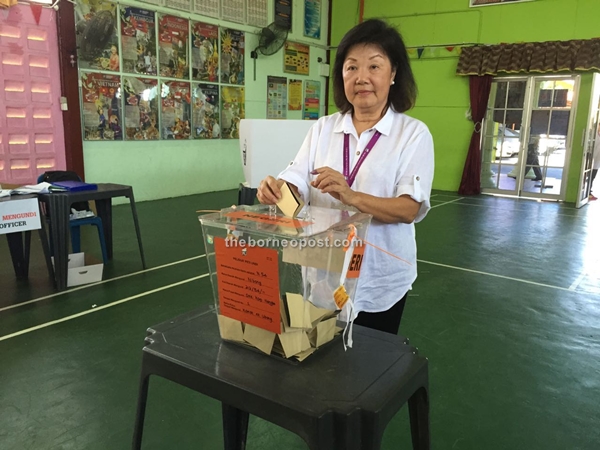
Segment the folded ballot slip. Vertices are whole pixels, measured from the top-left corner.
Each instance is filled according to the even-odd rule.
[[[277,202],[277,206],[285,216],[295,218],[300,212],[304,206],[304,202],[299,195],[297,195],[291,186],[286,182],[282,186],[280,190],[282,195],[281,199]]]

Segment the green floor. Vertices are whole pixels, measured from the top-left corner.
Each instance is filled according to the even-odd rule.
[[[430,362],[431,428],[433,449],[520,449],[567,450],[600,448],[600,427],[600,205],[592,204],[579,211],[567,205],[482,196],[465,198],[438,191],[432,199],[434,207],[424,222],[418,225],[419,278],[410,294],[401,330]],[[79,449],[117,450],[130,448],[143,341],[147,327],[211,302],[211,289],[206,266],[196,210],[225,207],[235,202],[237,193],[231,191],[137,204],[148,264],[153,270],[134,274],[142,269],[128,207],[114,207],[114,260],[107,265],[104,279],[132,275],[54,296],[46,275],[38,240],[33,241],[30,282],[16,282],[4,238],[0,244],[0,347],[0,450]],[[144,449],[222,449],[220,403],[160,379],[151,380]],[[251,419],[248,450],[307,449],[301,438],[259,419]],[[407,409],[403,409],[391,422],[385,434],[383,449],[411,449]],[[86,232],[82,247],[99,256],[96,236]]]

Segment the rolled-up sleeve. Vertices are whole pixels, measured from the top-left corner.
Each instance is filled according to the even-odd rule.
[[[406,148],[402,150],[401,162],[397,176],[397,182],[395,188],[395,197],[407,195],[417,202],[422,203],[415,219],[415,222],[419,222],[424,218],[431,207],[430,200],[434,171],[434,148],[432,136],[429,131],[426,129],[419,132],[414,139],[410,140]]]

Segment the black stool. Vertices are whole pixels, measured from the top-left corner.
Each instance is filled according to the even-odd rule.
[[[306,441],[311,450],[375,450],[380,448],[385,427],[403,405],[408,401],[413,449],[430,449],[428,385],[428,363],[404,338],[358,326],[354,326],[354,347],[344,352],[341,340],[337,339],[321,348],[301,363],[295,364],[220,340],[215,312],[205,310],[192,312],[151,328],[144,349],[136,419],[132,448],[141,449],[144,419],[150,375],[157,375],[221,401],[222,405],[225,450],[241,450],[245,448],[249,413],[296,433]]]

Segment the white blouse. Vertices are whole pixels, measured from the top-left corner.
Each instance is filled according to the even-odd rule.
[[[308,184],[316,177],[309,172],[317,168],[326,166],[343,173],[344,134],[350,134],[350,173],[376,130],[380,132],[381,136],[361,166],[351,189],[387,199],[407,194],[422,205],[414,222],[422,220],[430,208],[430,195],[434,170],[434,157],[432,136],[425,124],[402,113],[393,112],[391,107],[373,129],[364,131],[359,138],[349,113],[343,115],[339,113],[320,118],[310,129],[296,157],[277,177],[296,185],[304,200],[314,206],[347,208],[328,194],[323,194]],[[368,230],[367,241],[411,263],[410,265],[367,245],[354,300],[355,312],[380,312],[388,310],[408,292],[416,278],[416,245],[414,224],[393,223],[387,224],[373,220]]]

